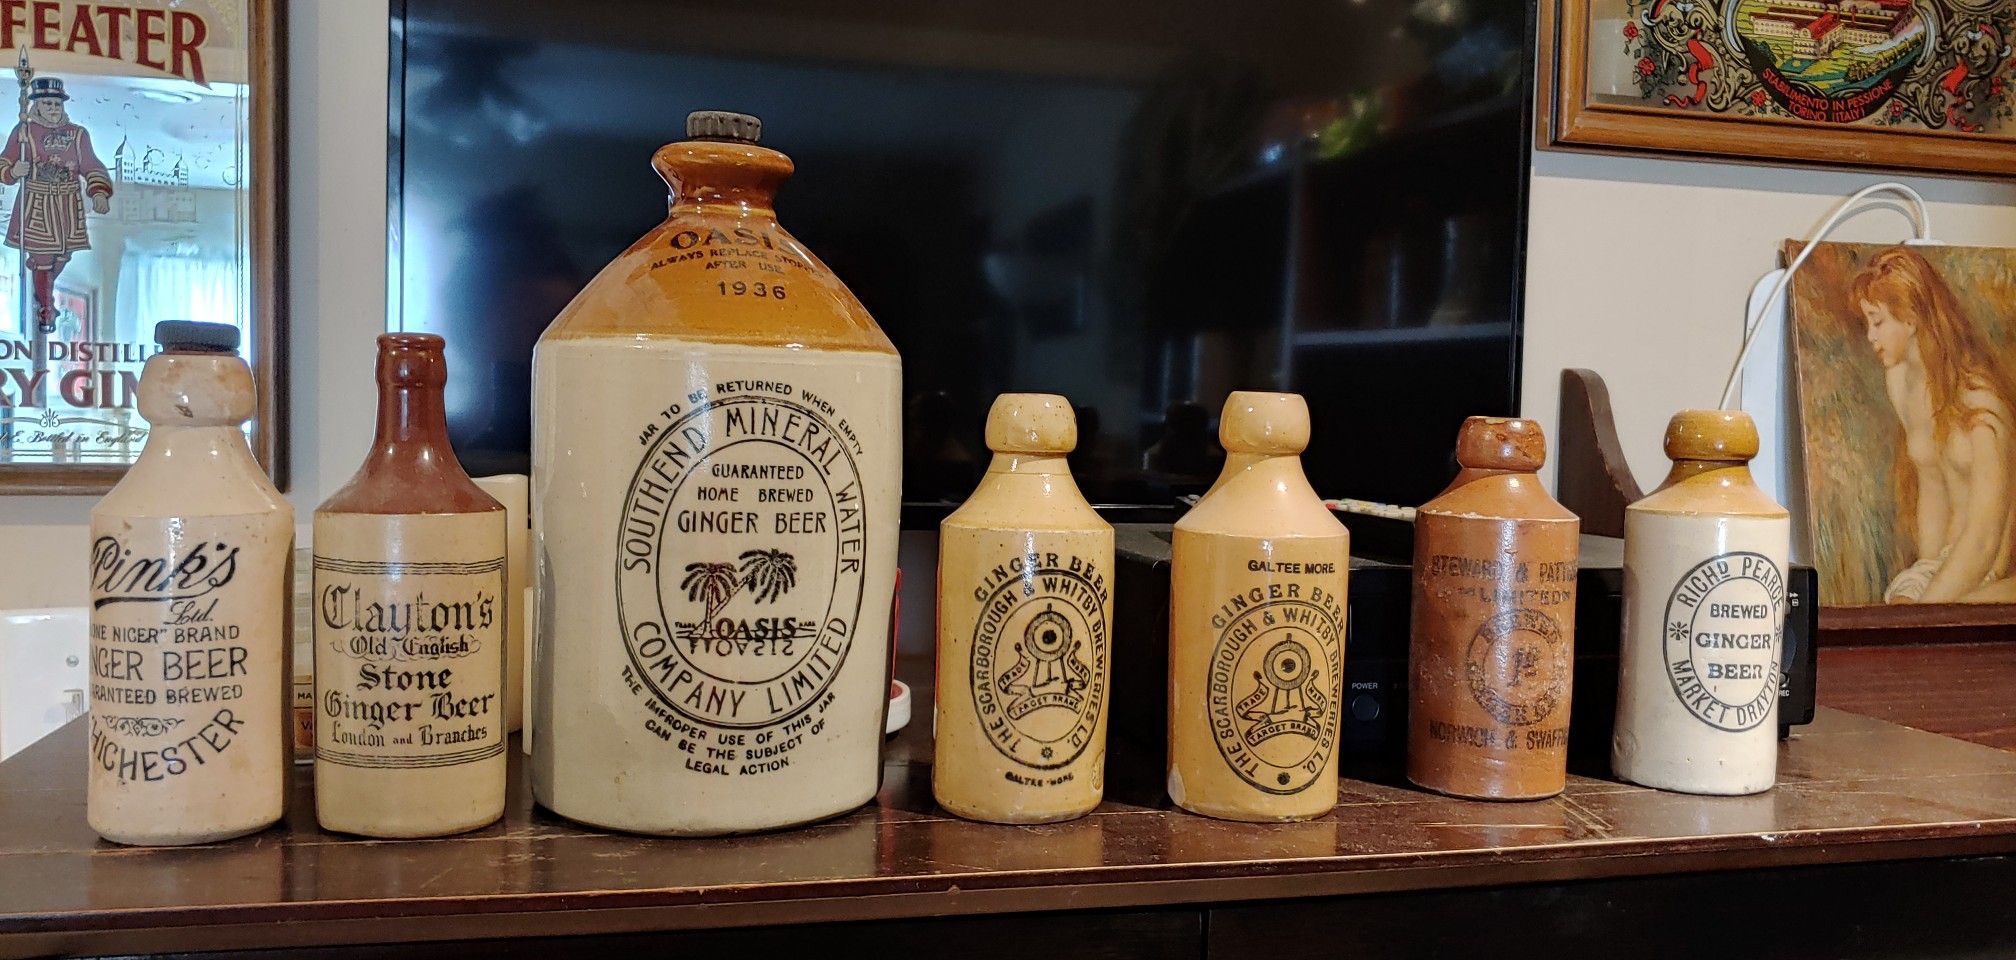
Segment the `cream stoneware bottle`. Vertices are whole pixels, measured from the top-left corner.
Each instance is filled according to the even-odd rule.
[[[313,598],[317,740],[315,778],[318,821],[327,830],[381,837],[423,837],[457,833],[489,824],[501,815],[504,806],[507,724],[504,679],[508,623],[506,510],[466,475],[448,440],[443,397],[447,365],[441,336],[393,332],[379,336],[376,376],[379,394],[376,437],[358,473],[319,507],[314,517]]]
[[[223,324],[167,322],[155,329],[160,351],[146,362],[139,385],[139,410],[152,427],[140,457],[90,514],[90,716],[87,815],[91,827],[108,841],[162,846],[212,842],[258,831],[281,818],[290,761],[292,509],[255,461],[242,429],[256,409],[251,371],[237,354],[238,330]]]
[[[1675,414],[1665,435],[1665,450],[1674,465],[1662,486],[1626,509],[1623,618],[1618,707],[1612,745],[1612,768],[1620,778],[1650,787],[1697,794],[1734,795],[1761,792],[1774,785],[1778,751],[1777,718],[1790,530],[1789,513],[1755,485],[1747,464],[1760,448],[1754,421],[1743,412],[1694,410]]]
[[[1225,404],[1219,434],[1228,459],[1216,483],[1174,527],[1171,594],[1168,793],[1179,806],[1196,813],[1232,820],[1285,821],[1318,817],[1336,805],[1349,537],[1308,483],[1298,458],[1310,439],[1309,413],[1304,399],[1294,394],[1234,392]]]
[[[1519,419],[1471,416],[1460,429],[1455,455],[1462,470],[1446,490],[1419,508],[1415,528],[1411,629],[1407,770],[1412,783],[1450,795],[1483,799],[1533,799],[1555,795],[1564,788],[1574,653],[1574,625],[1580,520],[1545,492],[1534,473],[1545,463],[1545,440],[1537,422]]]
[[[1064,396],[1004,393],[991,407],[985,436],[994,458],[975,493],[940,525],[938,651],[933,789],[939,805],[964,818],[1003,823],[1044,823],[1080,817],[1102,800],[1109,684],[1114,531],[1081,496],[1065,460],[1076,444],[1075,415]]]
[[[759,121],[739,114],[700,113],[688,118],[688,139],[660,148],[653,161],[673,193],[666,218],[598,274],[542,335],[534,356],[533,531],[537,591],[533,710],[533,784],[536,800],[558,814],[598,826],[655,834],[706,835],[778,828],[834,816],[867,802],[878,788],[889,676],[890,628],[900,508],[900,366],[893,347],[849,290],[778,223],[771,200],[794,167],[785,155],[757,144]]]

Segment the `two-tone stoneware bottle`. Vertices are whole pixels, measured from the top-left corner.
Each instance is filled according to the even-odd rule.
[[[1689,793],[1729,795],[1763,792],[1774,784],[1778,749],[1777,725],[1790,532],[1789,513],[1756,485],[1747,466],[1760,447],[1754,421],[1739,411],[1691,410],[1674,415],[1665,437],[1665,451],[1674,463],[1662,486],[1626,509],[1623,624],[1617,716],[1612,745],[1612,768],[1619,777],[1641,785]]]
[[[125,844],[196,844],[244,835],[271,825],[282,817],[290,756],[292,510],[252,455],[242,428],[257,409],[251,370],[236,353],[239,331],[221,323],[165,322],[155,328],[160,351],[146,362],[138,387],[139,411],[152,427],[139,458],[90,514],[90,719],[86,815],[92,828],[106,839]]]
[[[1074,818],[1092,811],[1103,797],[1110,660],[1114,531],[1091,507],[1076,486],[1066,460],[1077,439],[1074,411],[1064,396],[1005,393],[994,402],[985,429],[993,460],[972,497],[940,524],[934,794],[940,806],[964,818],[1003,823],[1045,823]]]
[[[313,588],[317,818],[324,829],[380,837],[437,836],[474,829],[497,820],[504,806],[507,723],[503,689],[508,618],[505,509],[467,477],[449,442],[443,399],[447,368],[441,336],[392,332],[378,337],[376,437],[353,479],[323,502],[314,515]]]
[[[1174,527],[1171,581],[1168,793],[1180,807],[1203,815],[1245,821],[1289,821],[1321,816],[1337,803],[1338,739],[1343,680],[1349,535],[1309,485],[1299,459],[1310,438],[1309,408],[1298,394],[1234,392],[1224,405],[1219,434],[1228,459],[1217,481]]]
[[[537,588],[533,708],[535,797],[555,813],[593,825],[656,834],[717,834],[785,827],[842,813],[871,799],[879,783],[900,505],[900,366],[893,346],[843,283],[779,224],[771,200],[794,168],[788,156],[757,144],[761,124],[740,114],[698,113],[688,118],[688,139],[660,148],[653,161],[672,191],[667,217],[600,272],[541,336],[534,358],[533,531]]]
[[[1574,628],[1580,522],[1541,487],[1535,472],[1545,463],[1545,440],[1538,424],[1529,420],[1471,416],[1461,427],[1455,452],[1461,470],[1448,488],[1418,509],[1415,526],[1408,705],[1407,777],[1420,786],[1450,795],[1484,799],[1535,799],[1557,794],[1564,788],[1574,653]]]

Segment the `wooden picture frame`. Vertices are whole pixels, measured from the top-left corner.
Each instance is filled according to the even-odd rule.
[[[1540,0],[1536,142],[1550,148],[1604,152],[1649,151],[1688,157],[1904,170],[1922,173],[2016,175],[2016,59],[2006,52],[2016,28],[2016,7],[2006,3],[1982,13],[1961,11],[1949,0]],[[1759,74],[1763,51],[1778,49],[1738,37],[1745,49],[1733,51],[1725,39],[1738,10],[1765,3],[1830,9],[1846,3],[1858,11],[1911,9],[1929,25],[1953,18],[1970,24],[1943,38],[1926,26],[1921,57],[1890,73],[1861,95],[1815,98],[1812,86],[1768,69]],[[1612,42],[1658,53],[1637,60],[1648,95],[1636,103],[1614,94],[1600,97],[1592,88],[1592,51],[1618,60],[1617,52],[1595,46]],[[1618,38],[1593,33],[1597,8],[1634,10]],[[1663,98],[1693,99],[1699,93],[1705,98],[1692,105],[1670,105]],[[1793,108],[1836,119],[1800,119]],[[1653,23],[1661,24],[1660,44],[1651,43]],[[1974,26],[1975,41],[1962,43]]]
[[[117,0],[112,5],[130,7],[129,14],[109,22],[124,27],[122,56],[159,73],[165,81],[205,81],[197,55],[203,39],[222,37],[225,30],[244,38],[244,120],[239,134],[249,167],[249,182],[237,168],[204,170],[243,195],[236,199],[235,249],[246,267],[240,289],[257,405],[249,436],[253,454],[281,489],[287,489],[288,373],[288,329],[279,305],[284,301],[285,166],[283,162],[285,85],[285,0],[208,0],[209,7],[170,5],[157,0]],[[0,456],[0,494],[93,495],[109,490],[125,473],[127,463],[30,462]],[[66,0],[58,10],[58,27],[39,33],[34,23],[0,24],[0,32],[11,33],[8,51],[21,47],[32,68],[37,57],[75,64],[88,31],[74,24],[80,5]],[[95,150],[109,169],[117,156],[120,174],[157,159],[137,157],[143,143],[129,143],[122,128],[98,134]],[[175,220],[157,201],[145,215],[115,205],[107,216]],[[59,67],[35,69],[67,79],[74,87],[94,79],[88,71],[70,72]],[[112,327],[113,298],[102,293],[93,305],[104,328]],[[152,350],[151,329],[129,331],[122,337]],[[165,104],[177,103],[178,91],[166,88],[142,95]],[[155,57],[148,60],[135,36],[139,29],[149,30]],[[0,212],[12,203],[18,187],[0,187]],[[104,3],[92,3],[86,16],[104,17]],[[187,166],[177,162],[173,172],[189,183]],[[25,256],[11,242],[0,255]],[[28,330],[33,321],[24,305],[21,329]],[[192,212],[196,202],[192,195],[178,199]],[[138,187],[155,186],[140,169]],[[135,411],[123,411],[134,423],[144,425]],[[189,16],[208,17],[204,24],[190,25]],[[138,364],[122,364],[127,375],[138,371]],[[88,51],[93,56],[110,56],[109,42],[105,51]],[[131,385],[114,380],[124,395]],[[0,404],[0,416],[13,411]]]

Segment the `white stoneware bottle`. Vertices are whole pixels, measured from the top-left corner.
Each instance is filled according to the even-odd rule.
[[[256,409],[251,370],[237,354],[238,330],[223,324],[168,322],[156,326],[160,351],[146,362],[139,385],[139,410],[152,428],[139,459],[90,513],[91,685],[87,813],[91,827],[106,839],[125,844],[164,845],[205,843],[256,832],[281,818],[291,754],[291,589],[293,511],[253,457],[242,429]]]
[[[534,796],[555,813],[593,825],[654,834],[706,835],[772,829],[831,817],[867,802],[878,788],[900,505],[900,366],[890,342],[840,280],[779,225],[770,201],[794,167],[785,154],[757,145],[759,121],[739,114],[701,113],[688,118],[688,140],[661,147],[653,161],[673,191],[667,218],[600,272],[542,335],[534,359],[533,531],[537,589],[533,711]]]
[[[1618,706],[1612,746],[1612,769],[1622,779],[1650,787],[1697,794],[1736,795],[1766,791],[1774,784],[1779,743],[1777,718],[1790,530],[1789,513],[1755,485],[1747,464],[1760,448],[1756,427],[1747,413],[1691,409],[1674,415],[1665,436],[1665,449],[1674,466],[1662,486],[1626,509],[1623,615]]]

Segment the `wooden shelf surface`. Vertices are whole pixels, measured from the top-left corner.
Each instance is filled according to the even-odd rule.
[[[879,799],[859,812],[801,830],[728,839],[674,840],[603,834],[534,809],[515,750],[510,803],[501,824],[454,839],[373,842],[326,834],[315,828],[306,767],[297,768],[287,823],[251,838],[191,849],[127,849],[97,841],[84,821],[84,725],[75,723],[0,766],[0,956],[184,951],[718,928],[825,921],[1227,902],[1832,863],[2016,852],[2016,754],[1825,707],[1782,748],[1779,786],[1747,798],[1693,798],[1577,775],[1561,798],[1529,803],[1474,803],[1431,795],[1376,773],[1345,780],[1336,812],[1310,824],[1251,825],[1213,821],[1170,809],[1166,799],[1114,785],[1094,816],[1050,827],[1006,827],[964,823],[935,808],[929,796],[927,713],[891,746]],[[1903,690],[1895,665],[1827,652],[1822,694],[1887,682]],[[1942,677],[1925,676],[1927,691],[1942,689]],[[1853,679],[1859,669],[1891,676]]]

